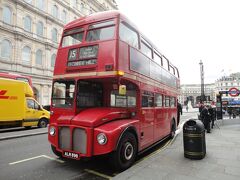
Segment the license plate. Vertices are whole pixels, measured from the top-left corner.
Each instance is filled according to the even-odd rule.
[[[75,159],[79,160],[80,158],[80,154],[72,152],[66,151],[64,151],[63,154],[63,156],[68,158]]]

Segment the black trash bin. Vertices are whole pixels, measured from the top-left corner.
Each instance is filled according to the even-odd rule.
[[[206,152],[205,133],[205,129],[203,123],[199,120],[191,119],[186,122],[185,123],[183,127],[183,132],[184,150],[184,155],[186,158],[195,159],[203,159],[205,156]]]

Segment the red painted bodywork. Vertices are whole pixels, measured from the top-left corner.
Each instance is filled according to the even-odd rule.
[[[172,120],[176,120],[177,114],[176,103],[174,107],[141,107],[141,95],[143,91],[150,91],[154,93],[160,93],[167,96],[172,96],[176,98],[179,93],[177,88],[173,88],[149,78],[136,72],[130,70],[129,66],[130,46],[126,43],[119,40],[118,35],[119,22],[123,21],[129,24],[138,32],[137,28],[124,16],[117,11],[99,13],[81,18],[70,23],[65,26],[64,31],[75,29],[77,27],[87,29],[89,24],[112,19],[115,23],[115,33],[113,38],[109,40],[89,42],[84,41],[80,44],[62,48],[60,44],[58,51],[54,71],[54,80],[60,79],[91,80],[101,81],[105,85],[104,90],[104,104],[106,107],[100,108],[78,109],[76,106],[76,96],[72,108],[59,108],[51,107],[52,114],[50,120],[49,128],[54,126],[57,131],[55,136],[48,135],[49,142],[55,147],[57,151],[62,152],[62,149],[59,149],[58,131],[59,127],[65,126],[70,128],[71,134],[74,128],[80,128],[84,129],[87,135],[87,154],[81,154],[81,157],[90,157],[96,155],[106,154],[115,150],[122,133],[129,128],[134,130],[138,143],[138,152],[146,148],[170,134]],[[110,88],[115,84],[121,82],[131,82],[137,86],[137,98],[136,107],[132,108],[111,108],[109,104]],[[99,45],[98,51],[97,64],[88,66],[76,67],[67,67],[68,53],[70,49],[78,48],[93,45]],[[100,133],[105,133],[108,138],[107,144],[103,145],[98,144],[96,136]],[[120,70],[125,72],[125,76],[119,76],[113,73]],[[106,65],[112,65],[111,71],[106,71]],[[85,31],[83,39],[87,36]],[[157,82],[159,87],[154,86]],[[179,78],[177,82],[179,87]]]

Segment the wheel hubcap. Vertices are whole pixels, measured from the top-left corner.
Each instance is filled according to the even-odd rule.
[[[133,154],[133,147],[131,143],[127,142],[125,148],[124,152],[124,156],[126,160],[130,160],[132,158]]]
[[[41,121],[40,125],[41,123],[41,127],[46,127],[46,123],[43,121]]]

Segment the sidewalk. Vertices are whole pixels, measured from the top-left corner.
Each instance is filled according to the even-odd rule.
[[[183,142],[183,135],[182,130],[178,135],[174,141],[164,149],[155,154],[149,158],[135,165],[129,169],[121,173],[112,179],[121,180],[125,179],[134,180],[174,180],[172,179],[181,180],[205,180],[203,179],[212,180],[239,180],[240,178],[240,119],[226,119],[217,121],[219,128],[216,126],[212,129],[212,133],[206,133],[206,149],[207,153],[204,159],[200,160],[194,160],[188,159],[184,157]]]
[[[12,130],[10,129],[1,129],[0,132],[0,141],[10,139],[24,137],[38,135],[43,134],[47,134],[48,132],[48,128],[34,128],[30,129],[20,128],[12,128]]]

